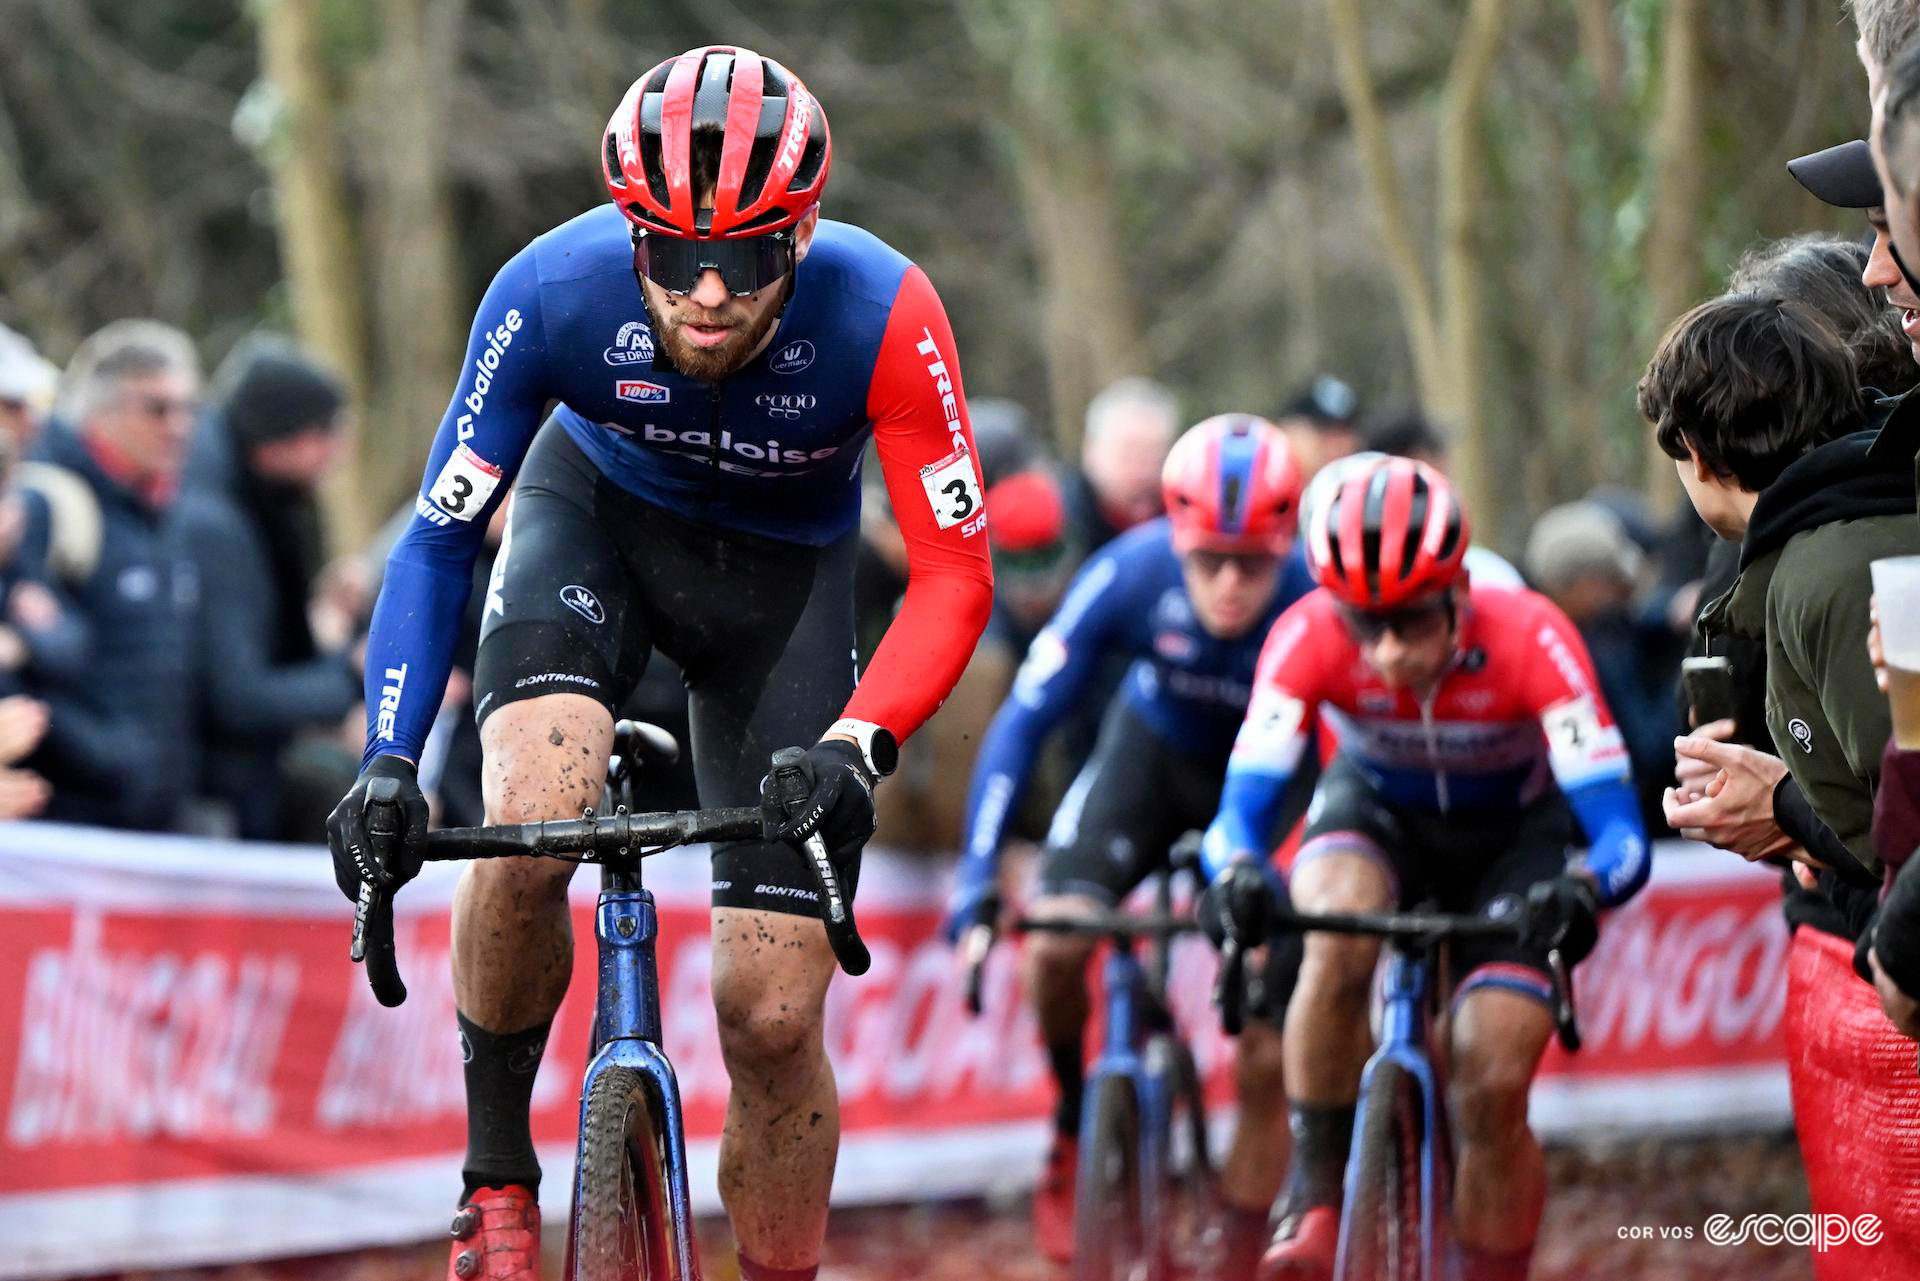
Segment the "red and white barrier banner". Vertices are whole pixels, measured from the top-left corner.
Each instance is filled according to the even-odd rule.
[[[78,1274],[320,1252],[441,1234],[458,1194],[465,1107],[448,966],[449,905],[456,869],[436,864],[399,897],[397,936],[410,999],[397,1011],[380,1008],[346,955],[350,916],[323,851],[17,825],[0,830],[0,1232],[0,1278]],[[840,1204],[985,1193],[1031,1182],[1042,1154],[1051,1089],[1030,1013],[1019,998],[1012,948],[995,952],[980,1019],[964,1015],[959,964],[935,936],[943,886],[925,863],[869,852],[861,880],[860,919],[875,960],[866,977],[835,981],[826,1031],[842,1098],[843,1143],[834,1194]],[[1585,1053],[1552,1057],[1536,1092],[1535,1121],[1550,1131],[1787,1123],[1780,1029],[1787,940],[1774,879],[1727,855],[1664,846],[1649,890],[1608,922],[1599,951],[1580,971]],[[710,1003],[707,860],[690,851],[649,860],[646,878],[660,905],[663,1035],[684,1095],[695,1208],[718,1210],[714,1167],[727,1090]],[[542,1202],[564,1215],[593,989],[592,874],[575,879],[575,982],[559,1015],[534,1092],[534,1130],[546,1172]],[[1230,1097],[1229,1049],[1207,1004],[1214,961],[1203,942],[1177,952],[1173,995],[1217,1098]]]

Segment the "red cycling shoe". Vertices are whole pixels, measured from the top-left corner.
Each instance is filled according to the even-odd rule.
[[[540,1211],[533,1195],[526,1187],[512,1185],[500,1188],[481,1187],[457,1212],[451,1225],[452,1247],[447,1275],[448,1281],[539,1281]]]
[[[1302,1212],[1298,1218],[1282,1225],[1281,1230],[1262,1257],[1257,1275],[1259,1281],[1328,1281],[1333,1272],[1338,1248],[1339,1211],[1333,1206],[1314,1206]]]
[[[1077,1140],[1056,1135],[1033,1201],[1033,1227],[1039,1249],[1046,1258],[1063,1265],[1071,1263],[1074,1251],[1074,1230],[1077,1163]]]

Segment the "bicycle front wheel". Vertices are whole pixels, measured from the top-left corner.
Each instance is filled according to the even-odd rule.
[[[594,1076],[584,1112],[576,1200],[574,1279],[578,1281],[683,1281],[678,1268],[677,1227],[672,1214],[667,1182],[668,1138],[657,1092],[650,1078],[633,1068],[612,1066]]]
[[[1359,1135],[1357,1180],[1347,1191],[1347,1208],[1342,1227],[1342,1264],[1338,1281],[1427,1281],[1422,1262],[1420,1160],[1423,1121],[1422,1098],[1416,1082],[1400,1065],[1384,1059],[1374,1067],[1366,1093],[1364,1116]]]
[[[1106,1075],[1097,1079],[1092,1129],[1083,1135],[1075,1207],[1075,1247],[1071,1281],[1145,1281],[1150,1266],[1140,1220],[1140,1153],[1141,1119],[1132,1081],[1123,1075]]]

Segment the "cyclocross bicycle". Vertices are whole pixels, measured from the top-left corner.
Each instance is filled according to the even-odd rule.
[[[1364,1067],[1355,1119],[1354,1138],[1347,1166],[1334,1281],[1451,1281],[1459,1276],[1460,1260],[1449,1229],[1453,1158],[1442,1077],[1429,1048],[1438,990],[1433,978],[1441,949],[1454,939],[1520,940],[1529,934],[1524,909],[1498,917],[1449,915],[1430,911],[1308,915],[1281,908],[1271,915],[1272,928],[1287,931],[1315,930],[1381,938],[1389,944],[1378,1046]],[[1568,971],[1556,942],[1548,951],[1559,1040],[1571,1053],[1581,1045]],[[1220,995],[1225,1026],[1236,1032],[1244,1016],[1237,1003],[1246,952],[1230,938],[1223,952]]]
[[[804,804],[808,793],[801,749],[785,749],[773,757],[767,805],[635,815],[630,810],[635,773],[642,764],[670,762],[679,754],[672,736],[656,727],[624,720],[618,724],[601,814],[589,809],[581,819],[437,831],[426,834],[424,858],[438,860],[535,855],[602,866],[602,886],[595,915],[599,986],[585,1074],[566,1266],[573,1281],[698,1281],[700,1275],[692,1226],[679,1092],[671,1065],[662,1048],[656,955],[657,916],[653,896],[641,885],[640,860],[675,846],[727,840],[767,840],[781,816]],[[406,999],[394,952],[391,896],[363,889],[354,929],[353,960],[364,960],[374,993],[388,1007]],[[829,940],[843,971],[863,974],[871,960],[818,836],[810,839],[804,852],[824,905]],[[375,843],[396,841],[400,828],[397,783],[379,779],[369,786],[369,835]]]
[[[1175,844],[1168,865],[1154,872],[1154,914],[1116,912],[1076,919],[1019,918],[1010,927],[1017,932],[1052,932],[1107,940],[1112,944],[1103,965],[1105,1020],[1103,1047],[1088,1073],[1081,1123],[1082,1147],[1076,1193],[1072,1281],[1161,1281],[1202,1271],[1206,1232],[1216,1205],[1215,1173],[1209,1150],[1204,1097],[1197,1069],[1167,1002],[1171,939],[1200,929],[1192,919],[1172,915],[1173,875],[1197,867],[1198,832]],[[979,1014],[982,970],[995,933],[991,906],[967,938],[969,1010]]]

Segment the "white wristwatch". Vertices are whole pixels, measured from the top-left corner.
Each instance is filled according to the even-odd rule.
[[[899,752],[897,741],[891,731],[875,723],[845,718],[836,722],[825,732],[829,735],[844,735],[853,739],[870,774],[877,779],[890,775],[897,768]]]

